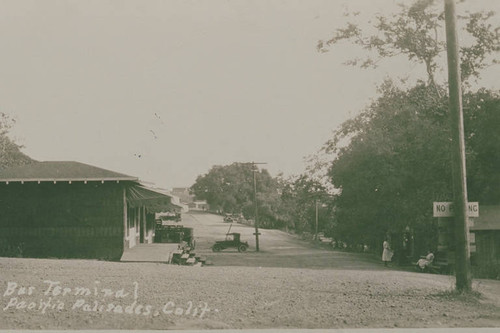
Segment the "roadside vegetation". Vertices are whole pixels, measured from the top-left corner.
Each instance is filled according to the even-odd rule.
[[[20,151],[22,147],[9,137],[9,131],[15,122],[9,115],[2,112],[0,112],[0,169],[18,165],[22,165],[30,163],[34,160],[29,157]]]

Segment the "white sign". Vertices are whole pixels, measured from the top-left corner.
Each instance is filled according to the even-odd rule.
[[[433,217],[450,217],[454,216],[453,206],[453,202],[434,202],[433,205]],[[478,217],[479,215],[479,206],[478,202],[468,202],[467,207],[468,217]]]

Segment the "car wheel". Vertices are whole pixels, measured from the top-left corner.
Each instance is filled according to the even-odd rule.
[[[247,250],[247,246],[245,245],[241,245],[238,247],[238,251],[241,252],[245,252]]]
[[[221,250],[221,246],[217,244],[214,244],[212,248],[213,252],[220,252]]]

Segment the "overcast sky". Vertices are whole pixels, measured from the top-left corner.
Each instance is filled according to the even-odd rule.
[[[288,175],[301,173],[304,168],[303,158],[319,149],[339,124],[363,108],[376,94],[376,85],[387,76],[423,77],[419,67],[396,59],[376,70],[361,70],[341,65],[345,60],[359,55],[358,50],[347,45],[339,46],[324,54],[317,53],[315,46],[319,39],[326,39],[347,20],[343,13],[362,11],[355,19],[366,22],[377,12],[391,13],[402,0],[283,0],[279,1],[189,0],[42,1],[0,0],[0,110],[17,119],[12,135],[30,157],[42,161],[77,161],[128,174],[166,188],[192,185],[198,175],[206,173],[214,165],[225,165],[234,162],[262,161],[269,163],[265,167],[274,175],[281,171]],[[458,9],[490,9],[500,12],[500,0],[469,0]],[[485,74],[484,86],[500,89],[498,67]]]

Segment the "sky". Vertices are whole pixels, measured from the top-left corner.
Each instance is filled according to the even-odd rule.
[[[226,165],[236,162],[267,162],[263,166],[275,177],[280,171],[286,176],[304,172],[304,158],[318,151],[340,124],[354,115],[376,97],[376,86],[386,77],[424,78],[421,67],[401,59],[386,61],[378,70],[364,70],[342,65],[347,60],[360,55],[360,50],[346,44],[336,46],[323,55],[316,50],[317,41],[327,39],[348,20],[354,19],[366,26],[376,13],[389,14],[397,10],[397,4],[412,2],[397,0],[150,0],[43,0],[0,0],[0,111],[8,114],[17,120],[10,134],[28,156],[40,161],[76,161],[127,174],[164,188],[192,186],[199,175],[206,174],[213,165]],[[500,0],[469,0],[457,6],[457,10],[476,9],[500,10]],[[496,68],[485,73],[481,84],[492,89],[500,89],[500,72]],[[357,17],[345,17],[345,13],[358,13]]]

